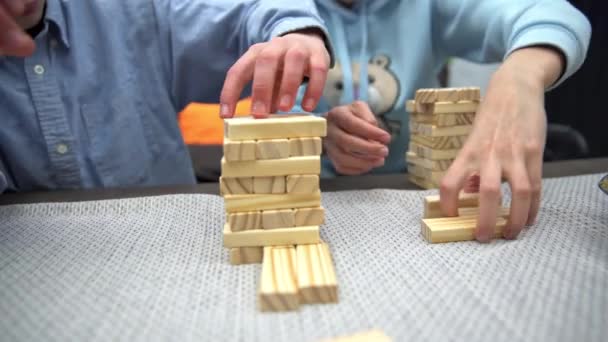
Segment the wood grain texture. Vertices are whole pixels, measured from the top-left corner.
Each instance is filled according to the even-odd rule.
[[[431,218],[422,220],[422,236],[430,243],[439,243],[463,241],[471,241],[475,239],[474,234],[477,223],[477,215],[471,216],[462,216],[443,218]],[[502,237],[502,231],[505,226],[507,221],[502,217],[497,217],[497,221],[494,233],[495,238],[499,238]]]
[[[290,149],[290,143],[288,139],[267,139],[263,140],[256,140],[256,159],[260,160],[269,159],[283,159],[289,157]]]
[[[432,160],[419,157],[413,151],[407,151],[406,154],[406,162],[412,164],[434,171],[445,171],[452,165],[453,159],[436,160]]]
[[[473,125],[475,117],[475,112],[472,113],[436,114],[430,115],[426,114],[410,113],[410,122],[419,123],[429,124],[441,127],[452,126]]]
[[[264,252],[258,297],[259,307],[262,312],[275,311],[287,311],[299,309],[299,298],[296,274],[296,249],[292,246],[286,246],[284,247],[265,247]]]
[[[322,139],[318,137],[312,137],[308,138],[289,138],[289,150],[290,156],[308,156],[321,155],[322,151]]]
[[[441,211],[440,202],[440,195],[431,195],[425,197],[423,201],[424,212],[423,215],[424,218],[438,218],[443,216]],[[468,193],[460,192],[458,200],[458,207],[460,208],[477,207],[479,202],[479,193]]]
[[[253,193],[258,194],[282,194],[286,193],[286,176],[270,176],[268,177],[253,177]]]
[[[479,105],[478,102],[471,101],[449,102],[437,102],[429,104],[423,104],[410,100],[406,102],[406,108],[408,112],[413,113],[432,115],[435,114],[462,113],[475,113]]]
[[[457,88],[426,88],[417,90],[415,96],[415,101],[420,103],[427,104],[438,102],[443,102],[478,101],[480,100],[480,89],[477,87],[459,87]]]
[[[318,207],[314,208],[301,208],[295,209],[295,226],[311,226],[322,225],[324,222],[325,212],[323,207]]]
[[[223,241],[224,247],[232,248],[235,247],[252,247],[267,246],[290,245],[317,243],[320,241],[319,226],[294,227],[290,228],[266,230],[247,230],[239,232],[232,232],[229,225],[225,223],[223,235]]]
[[[458,216],[475,216],[479,215],[479,207],[464,207],[458,209]],[[503,217],[504,218],[508,220],[508,219],[510,215],[510,207],[499,207],[497,211],[497,216]]]
[[[231,178],[240,177],[282,176],[297,174],[320,174],[320,156],[306,156],[304,157],[292,157],[284,159],[277,159],[229,162],[224,159],[221,160],[222,176]]]
[[[283,209],[281,210],[266,210],[262,211],[262,229],[274,229],[295,227],[295,209]]]
[[[437,126],[428,124],[416,123],[411,123],[409,126],[411,134],[422,135],[429,137],[442,137],[463,136],[467,136],[472,130],[473,126],[469,125],[457,126]]]
[[[229,256],[230,264],[235,265],[240,265],[251,264],[262,263],[263,257],[263,247],[240,247],[238,248],[230,248],[229,252]]]
[[[320,183],[318,175],[290,175],[286,177],[286,189],[287,193],[291,193],[298,194],[316,192],[320,190]]]
[[[434,171],[412,164],[407,164],[407,170],[408,174],[431,181],[431,182],[439,184],[447,171]]]
[[[417,134],[411,135],[410,140],[420,145],[439,150],[461,149],[464,145],[468,137],[469,136],[440,136],[436,137]]]
[[[256,143],[254,140],[232,141],[229,139],[224,139],[223,148],[224,158],[228,161],[241,161],[256,160]]]
[[[455,159],[460,151],[460,149],[446,150],[438,150],[430,148],[426,146],[420,145],[410,141],[409,150],[414,153],[418,156],[422,158],[432,160],[436,160]]]
[[[253,194],[253,178],[251,177],[227,178],[225,177],[220,177],[219,181],[220,187],[220,195],[237,194]]]
[[[350,336],[346,336],[330,339],[323,340],[320,342],[390,342],[393,340],[383,332],[379,330],[370,330],[372,331],[363,332],[355,334]]]
[[[232,140],[280,139],[285,138],[308,137],[324,137],[326,134],[326,119],[311,115],[286,115],[272,115],[268,118],[260,119],[256,119],[252,117],[241,117],[224,120],[225,137]]]
[[[298,286],[300,293],[300,302],[304,304],[329,303],[338,303],[338,285],[333,263],[328,245],[324,243],[317,243],[319,244],[297,245],[297,276]]]
[[[321,195],[319,191],[315,193],[299,194],[282,194],[260,195],[228,195],[224,196],[224,200],[225,210],[229,213],[247,211],[285,209],[315,207],[321,206]]]
[[[247,230],[262,229],[262,213],[259,211],[251,211],[247,212],[240,212],[227,214],[227,221],[231,228],[231,231],[235,232],[240,231]]]
[[[424,178],[418,177],[414,175],[408,173],[408,177],[409,181],[415,184],[423,189],[435,189],[440,188],[438,184]]]

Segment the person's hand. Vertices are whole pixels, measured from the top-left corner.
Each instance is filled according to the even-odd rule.
[[[472,132],[460,153],[442,180],[440,187],[441,207],[444,214],[450,216],[457,216],[457,198],[460,190],[472,175],[479,174],[480,211],[475,235],[479,241],[486,242],[493,238],[497,218],[502,178],[507,180],[511,188],[512,198],[509,219],[503,233],[504,237],[508,239],[516,238],[524,226],[533,224],[540,206],[542,162],[547,127],[544,106],[544,90],[560,76],[563,64],[562,55],[556,51],[548,48],[534,47],[521,49],[511,54],[491,79],[486,95],[478,110]],[[468,187],[473,189],[477,186],[474,181]]]
[[[321,33],[316,31],[291,33],[273,39],[269,42],[253,45],[228,71],[220,99],[221,104],[220,117],[233,117],[236,104],[245,86],[253,79],[252,92],[252,114],[257,117],[265,117],[278,109],[282,111],[288,111],[293,107],[299,87],[306,76],[309,80],[307,89],[302,102],[302,107],[307,111],[312,111],[316,106],[322,94],[325,83],[330,62],[330,58]]]
[[[23,15],[28,1],[24,0],[0,0],[0,56],[12,56],[23,57],[31,55],[34,50],[34,42],[24,31],[18,24],[16,18],[17,18]]]
[[[390,134],[378,127],[377,122],[367,103],[360,101],[354,103],[333,108],[326,116],[327,122],[327,136],[324,140],[325,151],[332,162],[337,172],[344,175],[356,175],[366,173],[372,169],[383,165],[386,157],[389,152],[387,145],[391,139]]]

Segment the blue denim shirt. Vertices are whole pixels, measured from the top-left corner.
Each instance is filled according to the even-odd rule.
[[[311,1],[158,0],[88,0],[84,1],[48,0],[43,31],[36,37],[37,51],[29,58],[0,57],[0,192],[42,189],[105,187],[194,183],[195,179],[188,153],[177,124],[177,113],[191,101],[218,102],[226,71],[251,45],[297,29],[323,26]]]

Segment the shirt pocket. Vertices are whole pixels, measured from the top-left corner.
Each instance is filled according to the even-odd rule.
[[[143,184],[149,176],[153,148],[147,140],[142,118],[141,109],[135,104],[123,98],[116,97],[108,103],[89,103],[81,105],[81,112],[87,132],[89,144],[88,151],[88,156],[97,176],[104,187],[116,187]]]

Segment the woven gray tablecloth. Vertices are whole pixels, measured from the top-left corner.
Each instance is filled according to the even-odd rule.
[[[261,314],[255,306],[260,265],[232,266],[227,263],[227,252],[222,246],[223,201],[219,196],[183,195],[78,203],[23,205],[0,208],[0,340],[139,340],[208,341],[223,340],[310,341],[379,327],[395,340],[538,341],[606,341],[608,337],[608,197],[597,188],[598,175],[546,180],[538,225],[524,232],[518,241],[500,241],[485,245],[474,242],[428,245],[420,236],[421,198],[430,192],[380,190],[325,193],[322,200],[328,215],[321,235],[331,246],[340,286],[340,303],[336,305],[305,306],[297,313]]]

